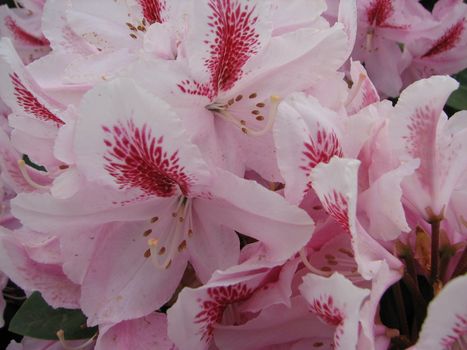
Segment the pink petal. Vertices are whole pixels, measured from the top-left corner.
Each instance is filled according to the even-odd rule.
[[[303,277],[303,283],[299,288],[301,293],[309,303],[311,311],[314,313],[325,323],[332,326],[337,326],[334,336],[334,344],[337,349],[342,349],[353,348],[357,345],[359,320],[359,311],[363,302],[370,292],[369,290],[356,287],[348,280],[338,273],[334,273],[331,277],[327,278],[310,274]]]
[[[150,350],[154,349],[161,350],[175,350],[174,345],[167,336],[167,322],[165,314],[154,312],[144,317],[121,322],[117,324],[101,327],[99,331],[99,336],[95,348],[97,350],[106,350],[110,349],[119,350],[135,349],[142,350]]]
[[[190,143],[181,122],[166,103],[142,89],[129,80],[121,79],[98,86],[86,95],[81,106],[81,116],[76,125],[75,148],[78,168],[83,170],[90,179],[121,189],[139,190],[142,197],[155,196],[170,197],[181,190],[185,195],[198,192],[197,186],[206,184],[209,178],[209,171],[197,147]]]
[[[467,330],[467,300],[465,297],[465,292],[467,288],[467,276],[461,276],[449,282],[429,305],[427,318],[425,320],[417,343],[413,349],[426,350],[436,350],[440,349],[445,350],[456,348],[456,343],[459,348],[465,347]]]
[[[255,238],[261,241],[267,249],[270,259],[281,261],[294,255],[310,238],[313,230],[313,222],[304,211],[287,203],[281,196],[264,188],[253,181],[244,180],[224,171],[219,171],[216,181],[212,185],[211,191],[213,195],[212,199],[199,201],[196,206],[201,214],[211,216],[213,221],[221,225],[232,228],[241,233]]]

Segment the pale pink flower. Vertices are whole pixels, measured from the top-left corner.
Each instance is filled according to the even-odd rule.
[[[418,38],[429,35],[427,31],[433,22],[429,12],[418,2],[399,0],[358,0],[357,4],[358,14],[358,29],[352,58],[359,60],[363,63],[377,89],[386,96],[397,96],[402,86],[401,74],[406,64],[403,58],[402,51],[399,45],[406,42],[410,38]]]
[[[254,170],[267,180],[282,181],[275,161],[273,142],[270,130],[273,124],[279,99],[292,92],[310,87],[336,71],[345,60],[345,35],[340,25],[330,27],[320,16],[324,6],[315,6],[310,14],[310,24],[302,28],[291,27],[279,35],[274,35],[274,26],[271,22],[277,11],[281,11],[281,7],[271,9],[271,1],[252,2],[242,1],[225,2],[217,0],[211,1],[194,6],[186,36],[181,45],[185,59],[174,62],[143,62],[135,67],[131,75],[150,91],[163,98],[177,109],[195,142],[206,155],[214,146],[226,153],[236,148],[240,164],[245,168]],[[162,73],[167,77],[162,80],[158,78]],[[283,84],[286,76],[289,83]]]
[[[83,285],[81,304],[91,323],[112,322],[144,316],[149,310],[159,307],[170,298],[180,279],[188,258],[195,268],[200,279],[206,282],[214,270],[236,264],[238,256],[238,239],[234,230],[258,239],[272,259],[284,261],[297,252],[312,235],[313,221],[300,209],[289,205],[281,196],[266,189],[254,182],[241,179],[221,169],[210,169],[196,146],[191,143],[179,119],[169,106],[128,80],[115,80],[96,88],[85,97],[77,124],[74,143],[78,169],[84,172],[90,183],[68,200],[57,200],[48,194],[19,195],[15,201],[15,215],[21,218],[23,224],[43,232],[64,232],[82,234],[83,227],[88,227],[95,241],[94,251],[77,275]],[[133,291],[140,288],[147,291],[138,301],[132,297]],[[125,276],[132,281],[128,287]],[[67,239],[75,239],[70,234]]]
[[[309,304],[309,309],[313,313],[323,322],[329,326],[336,327],[333,338],[334,349],[340,349],[355,348],[358,341],[360,308],[363,302],[368,296],[370,292],[369,290],[356,287],[347,279],[337,272],[329,277],[325,277],[309,274],[303,277],[303,282],[299,288],[301,293]]]
[[[461,276],[448,283],[428,306],[428,314],[425,320],[417,343],[409,349],[418,350],[433,350],[464,349],[467,344],[467,305],[465,296],[465,292],[467,288],[467,276]]]
[[[176,303],[168,312],[168,332],[170,337],[180,349],[208,349],[216,342],[217,330],[230,329],[234,330],[240,325],[248,321],[257,312],[274,305],[281,305],[290,306],[291,286],[291,281],[297,266],[297,262],[290,262],[281,267],[262,258],[260,253],[243,262],[224,271],[216,271],[206,284],[196,289],[184,289],[180,294]],[[233,341],[228,345],[221,340],[220,348],[232,348],[240,343]],[[241,342],[240,337],[237,341]]]
[[[430,31],[430,36],[421,38],[419,37],[407,42],[404,48],[404,54],[406,60],[410,61],[410,65],[403,71],[402,75],[405,87],[416,80],[440,74],[453,74],[458,72],[467,67],[467,5],[459,0],[442,0],[437,2],[433,10],[433,18],[435,23]]]
[[[41,26],[41,22],[44,4],[45,1],[23,0],[20,8],[11,9],[6,5],[0,5],[0,36],[10,38],[21,57],[22,61],[26,64],[31,62],[49,53],[50,49],[49,42],[42,33]]]
[[[467,166],[466,149],[466,129],[461,116],[455,116],[448,120],[442,109],[450,93],[458,87],[458,83],[454,79],[443,76],[436,76],[418,81],[407,88],[402,92],[397,104],[394,109],[389,122],[389,135],[392,150],[402,163],[413,159],[419,159],[420,165],[413,175],[406,178],[402,183],[405,199],[412,207],[416,208],[425,219],[432,219],[443,214],[443,211],[448,203],[453,190],[457,185]]]
[[[99,327],[99,335],[94,349],[99,350],[125,350],[129,349],[146,350],[176,350],[175,346],[167,336],[167,318],[165,314],[154,312],[144,317],[137,319],[125,321],[115,324],[104,325]]]

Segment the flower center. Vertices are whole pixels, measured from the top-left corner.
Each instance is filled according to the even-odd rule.
[[[232,98],[225,102],[216,101],[206,106],[207,109],[213,112],[218,116],[232,123],[244,133],[251,136],[262,136],[272,129],[277,113],[277,108],[281,100],[280,97],[273,95],[268,102],[256,101],[258,96],[257,93],[253,93],[247,96],[248,102],[242,104],[244,108],[237,110],[236,108],[243,99],[243,95],[238,95],[234,98]]]
[[[148,239],[148,250],[144,253],[145,257],[150,258],[154,264],[159,269],[168,269],[175,258],[187,248],[187,241],[193,234],[192,225],[192,215],[191,210],[193,201],[184,196],[179,196],[176,201],[173,209],[170,213],[170,217],[153,217],[150,221],[150,227],[142,234],[146,237],[152,236],[153,231],[153,227],[161,226],[162,231],[159,237],[153,236]]]

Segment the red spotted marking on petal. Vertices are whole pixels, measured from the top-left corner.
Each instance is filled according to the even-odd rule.
[[[304,143],[305,151],[302,152],[305,157],[301,159],[305,164],[299,167],[306,172],[306,175],[309,176],[312,169],[320,163],[328,163],[333,156],[343,157],[342,149],[336,134],[332,130],[328,132],[323,128],[318,125],[317,128],[318,130],[316,136],[309,135],[309,141]],[[311,189],[311,181],[307,186]]]
[[[40,120],[46,121],[50,121],[54,122],[58,126],[64,125],[64,122],[42,104],[38,100],[25,86],[21,81],[19,76],[15,73],[9,75],[14,89],[14,94],[16,98],[18,104],[26,113],[31,115]]]
[[[166,1],[162,0],[138,0],[142,8],[144,17],[150,24],[157,23],[164,23],[163,13],[166,8]]]
[[[345,196],[341,193],[334,190],[334,191],[324,196],[323,205],[325,211],[339,223],[343,227],[346,232],[350,232],[350,228],[348,212],[348,202]]]
[[[455,334],[453,335],[449,335],[445,337],[441,340],[441,346],[443,346],[443,349],[452,349],[455,344],[463,337],[467,335],[467,318],[464,316],[457,314],[456,315],[456,319],[457,319],[451,331]]]
[[[450,50],[454,48],[460,40],[465,28],[464,19],[462,19],[445,32],[434,44],[421,58],[431,57],[442,53]]]
[[[248,287],[244,284],[239,283],[234,285],[215,287],[207,289],[208,298],[205,300],[199,300],[200,306],[202,310],[195,317],[195,322],[201,325],[199,332],[202,340],[208,343],[212,340],[215,325],[221,322],[224,311],[228,305],[245,300],[253,294],[254,290]]]
[[[342,311],[334,305],[334,301],[332,295],[320,295],[320,297],[313,299],[310,305],[310,310],[318,316],[322,320],[327,324],[333,326],[337,326],[343,323],[344,317]]]
[[[179,188],[185,196],[189,191],[192,180],[185,172],[184,167],[179,164],[178,151],[168,154],[163,148],[163,136],[156,138],[146,124],[139,128],[130,120],[125,124],[121,122],[111,127],[103,126],[102,128],[108,137],[103,140],[109,151],[103,156],[106,163],[104,167],[122,189],[140,188],[146,195],[154,195],[162,197],[169,197],[175,195]]]
[[[215,96],[214,92],[211,88],[209,84],[204,83],[204,84],[195,81],[189,80],[184,80],[178,84],[177,85],[182,92],[188,94],[194,95],[205,96],[211,99]]]
[[[394,25],[387,22],[389,18],[393,15],[394,11],[392,0],[374,0],[368,7],[366,11],[367,18],[369,25],[385,28],[402,29],[408,27],[405,25]]]
[[[410,122],[407,127],[409,134],[403,137],[406,143],[406,151],[414,158],[419,158],[421,163],[417,171],[417,175],[422,186],[430,193],[435,187],[433,175],[433,171],[436,154],[435,146],[438,117],[435,110],[429,106],[417,108],[414,114],[410,118]]]
[[[243,5],[235,0],[210,0],[208,4],[213,13],[208,17],[210,30],[206,35],[207,39],[203,42],[208,46],[208,53],[209,55],[204,64],[210,75],[210,80],[206,83],[202,83],[187,80],[181,82],[178,86],[182,92],[194,95],[206,96],[211,99],[218,94],[219,90],[225,91],[233,87],[236,82],[241,78],[243,73],[242,69],[251,56],[257,53],[259,48],[259,34],[256,33],[255,27],[258,17],[254,15],[255,6]]]
[[[10,31],[13,35],[15,39],[27,44],[37,46],[49,46],[49,41],[44,37],[37,37],[27,32],[23,29],[15,22],[11,16],[7,16],[4,20],[5,25]]]

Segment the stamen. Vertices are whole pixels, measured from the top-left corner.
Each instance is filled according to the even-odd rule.
[[[18,162],[19,169],[23,177],[28,184],[32,187],[36,189],[49,189],[49,186],[44,186],[37,183],[33,180],[31,178],[27,171],[25,162],[23,159],[19,159]]]
[[[305,248],[302,248],[299,252],[299,253],[301,260],[306,267],[313,273],[324,277],[328,277],[332,274],[331,273],[327,273],[321,270],[319,270],[313,266],[311,264],[308,259],[306,255]]]
[[[191,227],[191,201],[187,198],[183,196],[180,196],[176,205],[175,211],[171,213],[172,219],[170,228],[163,240],[151,239],[148,240],[148,244],[151,252],[150,256],[153,263],[157,268],[162,270],[169,268],[175,256],[186,249],[187,243],[184,238],[187,226]]]
[[[229,111],[224,109],[218,110],[218,115],[224,119],[232,123],[236,126],[243,132],[248,135],[253,136],[261,136],[265,134],[271,130],[273,126],[277,113],[277,109],[280,102],[281,98],[274,95],[270,97],[271,104],[270,105],[268,119],[266,125],[262,129],[256,130],[249,127],[242,123],[243,119],[239,120],[233,116]],[[263,120],[265,117],[261,116],[258,120]],[[248,97],[253,98],[250,96],[257,94],[253,94]],[[260,112],[255,110],[254,112]],[[212,108],[212,105],[209,106]]]
[[[75,347],[68,345],[66,340],[65,339],[63,330],[59,330],[56,334],[58,338],[60,343],[65,350],[78,350],[86,348],[88,346],[93,343],[98,333],[94,334],[92,337],[82,344],[78,346]]]
[[[360,90],[361,90],[363,83],[367,77],[365,74],[361,73],[360,74],[357,83],[353,85],[346,100],[345,104],[346,108],[355,98]]]
[[[373,30],[369,30],[366,35],[366,39],[365,48],[369,53],[371,51],[373,43],[374,32]]]

